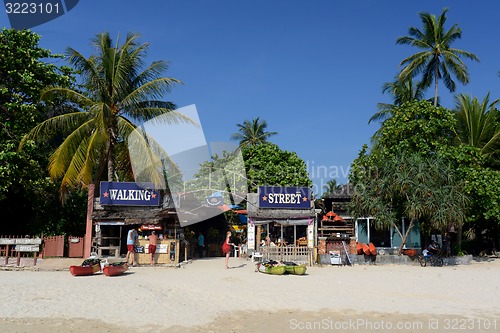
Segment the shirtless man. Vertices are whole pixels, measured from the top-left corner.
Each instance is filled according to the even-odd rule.
[[[155,232],[156,231],[152,231],[152,233],[149,237],[149,243],[148,252],[150,253],[151,257],[151,265],[154,265],[154,257],[156,250],[157,243],[158,237]]]

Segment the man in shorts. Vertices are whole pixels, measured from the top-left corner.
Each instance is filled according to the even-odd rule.
[[[149,242],[148,251],[151,257],[151,266],[155,265],[154,264],[154,256],[156,251],[157,241],[158,238],[154,230],[152,233],[149,237]]]
[[[138,237],[137,231],[135,227],[134,227],[128,231],[127,238],[127,253],[126,257],[127,265],[129,262],[129,258],[131,255],[132,259],[132,265],[135,266],[135,262],[134,247],[136,240]]]

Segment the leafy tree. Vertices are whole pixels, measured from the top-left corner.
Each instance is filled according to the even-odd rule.
[[[429,101],[417,101],[419,102],[407,103],[399,107],[394,108],[392,112],[393,116],[383,123],[380,131],[379,144],[383,149],[383,153],[389,153],[393,154],[405,152],[415,152],[424,155],[434,153],[443,146],[451,145],[454,137],[454,133],[453,129],[456,122],[455,116],[453,112],[447,109],[440,107],[434,107]]]
[[[305,187],[312,186],[312,182],[309,177],[307,170],[306,163],[294,152],[282,150],[276,145],[271,143],[265,143],[260,145],[248,147],[242,150],[248,182],[249,192],[256,192],[258,186],[266,185],[273,186],[303,186]]]
[[[57,197],[58,184],[47,178],[45,166],[49,163],[47,158],[57,140],[48,141],[36,146],[31,143],[27,143],[24,150],[18,151],[18,146],[23,136],[38,123],[53,115],[70,111],[72,106],[57,98],[49,103],[40,103],[41,90],[48,85],[70,86],[74,80],[72,71],[69,67],[53,65],[54,61],[63,57],[38,46],[41,36],[27,30],[2,29],[0,33],[0,209],[2,213],[2,223],[0,229],[2,234],[53,234],[70,233],[76,235],[83,235],[85,224],[86,193],[73,192],[68,199],[68,205],[62,206]]]
[[[60,191],[63,195],[67,190],[106,179],[112,181],[117,179],[117,173],[123,181],[131,178],[131,170],[126,169],[116,170],[117,165],[128,167],[129,152],[126,147],[131,135],[138,139],[142,148],[134,153],[145,152],[141,159],[146,163],[154,164],[155,157],[148,138],[137,130],[137,122],[152,120],[167,123],[190,120],[173,110],[174,104],[160,100],[164,93],[169,92],[173,84],[180,82],[176,79],[160,76],[167,68],[165,61],[156,61],[143,69],[148,44],[138,44],[138,34],[128,34],[123,44],[114,44],[108,33],[100,33],[91,41],[96,53],[87,58],[70,47],[67,51],[68,60],[81,74],[83,92],[65,87],[53,86],[46,89],[41,97],[48,102],[57,96],[63,96],[80,107],[78,111],[51,118],[34,127],[21,143],[21,148],[30,140],[42,141],[52,137],[57,132],[66,138],[50,157],[49,172],[53,179],[62,178]],[[152,181],[162,182],[158,178]]]
[[[465,218],[464,212],[466,203],[466,197],[462,191],[463,185],[459,180],[451,164],[440,158],[432,157],[425,157],[416,153],[404,153],[392,155],[388,158],[379,158],[375,155],[368,157],[361,154],[353,164],[353,171],[355,183],[355,189],[350,206],[352,216],[374,216],[379,228],[388,228],[393,227],[398,233],[402,240],[399,250],[400,253],[411,230],[418,220],[425,223],[431,228],[444,231],[451,225],[462,225]],[[411,220],[404,235],[398,223],[403,217]]]
[[[252,146],[261,144],[266,142],[272,136],[277,134],[277,132],[270,132],[266,131],[267,127],[267,122],[264,120],[260,121],[259,116],[251,121],[245,120],[243,124],[236,124],[239,129],[239,133],[235,133],[231,135],[231,140],[238,141],[241,147]]]
[[[423,27],[422,31],[414,26],[409,29],[409,36],[398,37],[396,44],[404,44],[413,46],[421,50],[417,53],[405,58],[400,65],[405,66],[400,73],[401,80],[405,80],[410,77],[414,77],[421,73],[423,74],[421,82],[421,87],[429,87],[434,83],[435,90],[434,97],[434,106],[437,106],[438,98],[438,80],[442,79],[446,87],[450,92],[454,92],[456,88],[456,84],[452,77],[452,73],[460,83],[465,84],[469,83],[469,76],[467,67],[461,58],[467,58],[472,60],[479,61],[478,57],[472,53],[452,47],[453,42],[462,37],[462,30],[455,23],[447,32],[444,27],[446,20],[446,8],[437,19],[435,15],[423,11],[419,14]]]

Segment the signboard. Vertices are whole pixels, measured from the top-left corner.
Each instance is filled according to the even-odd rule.
[[[139,206],[159,206],[160,202],[160,195],[158,191],[152,187],[142,187],[135,183],[131,182],[100,182],[100,204],[105,205]]]
[[[39,246],[37,245],[16,245],[15,247],[15,251],[24,252],[39,252]]]
[[[34,245],[38,245],[42,244],[42,239],[40,238],[0,238],[0,245],[15,244]]]
[[[310,188],[306,187],[290,187],[268,186],[260,186],[258,190],[259,196],[259,208],[270,208],[293,209],[310,209],[311,207]]]
[[[162,226],[158,224],[146,224],[148,225],[143,225],[140,227],[142,231],[143,230],[162,230]]]
[[[255,248],[255,227],[252,222],[247,226],[247,238],[248,250],[254,250]]]
[[[307,244],[308,248],[314,248],[314,226],[313,224],[309,224],[307,228]]]

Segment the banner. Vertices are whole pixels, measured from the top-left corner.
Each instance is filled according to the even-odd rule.
[[[261,186],[258,188],[259,198],[259,208],[271,208],[294,209],[310,209],[311,207],[310,188],[306,187],[290,187],[268,186]]]
[[[132,182],[100,182],[100,205],[113,205],[136,206],[159,206],[160,202],[160,196],[157,190],[153,188],[144,188]]]

